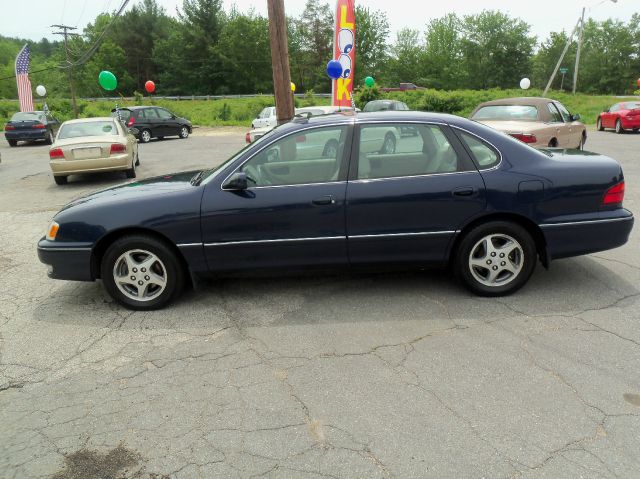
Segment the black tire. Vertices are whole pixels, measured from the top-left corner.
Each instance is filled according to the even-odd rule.
[[[136,178],[136,169],[135,167],[136,163],[134,159],[132,166],[129,169],[125,170],[126,177],[130,179]]]
[[[524,228],[517,224],[505,221],[493,221],[478,226],[469,231],[462,239],[454,253],[454,269],[456,277],[472,292],[481,296],[502,296],[510,294],[521,288],[528,280],[534,271],[537,260],[537,253],[535,244],[531,236]],[[500,248],[495,249],[495,253],[488,253],[488,248],[483,248],[483,239],[494,238],[497,243],[490,239],[493,246],[501,244],[499,240],[508,239],[513,243],[504,243],[505,247],[514,247],[514,251],[508,254],[505,248],[506,257],[500,257]],[[486,285],[491,282],[490,275],[493,269],[497,269],[494,285]],[[521,265],[516,274],[507,270],[508,266],[513,268],[516,263]],[[486,253],[484,257],[477,254],[484,249]],[[484,283],[479,279],[486,275],[490,277],[484,277]]]
[[[143,129],[139,134],[139,139],[141,143],[147,143],[151,140],[152,134],[151,136],[151,131],[148,129]]]
[[[9,145],[11,146],[9,147],[16,147],[18,143],[18,141],[17,140],[9,139],[11,140],[7,140]]]
[[[338,150],[339,145],[337,140],[333,139],[329,139],[326,143],[323,150],[323,157],[333,158],[337,158]]]
[[[391,154],[395,153],[396,147],[396,140],[395,136],[391,133],[387,133],[384,140],[383,145],[379,152],[381,154]]]
[[[622,127],[620,118],[616,120],[615,129],[616,133],[621,134],[625,133],[625,131]]]
[[[101,276],[105,289],[114,300],[129,309],[136,310],[152,310],[161,309],[181,294],[185,281],[185,273],[179,259],[170,247],[162,241],[151,236],[141,235],[129,235],[116,240],[106,251],[101,262]],[[154,263],[153,268],[157,267],[155,274],[165,279],[165,286],[156,296],[152,296],[147,300],[137,300],[133,298],[133,294],[129,291],[129,296],[123,292],[128,285],[123,286],[123,290],[116,284],[114,267],[121,262],[120,258],[128,252],[139,252],[143,260],[149,257],[141,253],[150,253],[158,259],[160,264]],[[142,276],[148,272],[138,271],[127,271],[126,276],[130,274],[137,279],[139,274],[141,279],[149,276]]]
[[[188,138],[188,137],[190,133],[189,128],[186,126],[181,126],[178,136],[180,137],[178,138],[184,139]]]
[[[68,177],[66,176],[54,176],[54,180],[57,185],[64,185],[68,183]]]
[[[48,131],[48,135],[46,139],[45,140],[45,144],[49,145],[53,144],[54,140],[54,136],[52,131]]]
[[[598,117],[596,127],[598,131],[604,131],[605,129],[602,125],[602,121],[600,117]]]
[[[136,157],[135,166],[139,166],[140,165],[139,152],[138,150],[136,153]]]
[[[548,147],[554,148],[558,146],[558,143],[556,138],[552,138],[549,142]]]
[[[586,142],[586,132],[583,132],[581,136],[580,142],[577,147],[578,150],[584,150],[584,146]]]

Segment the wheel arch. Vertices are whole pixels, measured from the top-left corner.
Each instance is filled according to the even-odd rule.
[[[100,266],[105,253],[111,244],[124,236],[135,235],[143,235],[152,237],[162,242],[174,252],[185,273],[186,277],[190,278],[193,284],[193,276],[184,256],[177,246],[166,236],[154,230],[141,227],[126,227],[111,231],[99,239],[93,247],[91,257],[91,274],[94,279],[101,278]]]
[[[482,224],[494,221],[505,221],[517,224],[525,229],[533,238],[538,256],[544,267],[548,269],[549,265],[549,261],[544,234],[537,224],[525,216],[514,213],[493,212],[474,219],[465,225],[456,236],[451,245],[448,252],[448,262],[450,265],[453,261],[458,247],[463,238],[473,229]]]

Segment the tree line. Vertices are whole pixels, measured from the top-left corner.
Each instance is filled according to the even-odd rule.
[[[73,71],[78,96],[86,97],[105,96],[96,80],[101,70],[111,70],[119,80],[118,92],[127,96],[144,91],[144,82],[152,79],[160,95],[188,95],[269,93],[273,91],[268,25],[268,19],[252,10],[241,13],[235,6],[225,11],[222,0],[184,0],[175,17],[170,15],[154,0],[143,0],[116,19],[90,60]],[[567,31],[554,32],[541,42],[533,35],[529,23],[497,11],[484,11],[478,14],[459,16],[455,12],[430,21],[423,31],[403,28],[392,40],[386,12],[357,4],[356,9],[357,46],[355,81],[360,86],[365,76],[373,76],[379,86],[392,86],[404,81],[442,90],[504,88],[515,88],[522,77],[529,77],[537,88],[544,87],[568,39]],[[634,14],[629,22],[610,20],[599,22],[590,19],[585,23],[578,90],[585,93],[623,94],[631,93],[640,74],[640,14]],[[333,52],[333,4],[317,0],[307,0],[301,16],[287,18],[291,75],[298,92],[329,92],[331,86],[324,69]],[[45,84],[51,96],[69,97],[69,88],[66,70],[58,68],[66,62],[63,43],[44,40],[30,43],[32,52],[32,84]],[[17,97],[15,81],[11,79],[15,57],[25,40],[0,37],[0,99]],[[104,29],[113,19],[113,13],[103,13],[84,28],[83,35],[69,40],[71,60],[79,58],[95,44]],[[573,43],[562,65],[569,70],[564,83],[564,89],[571,88],[576,49]],[[552,87],[559,90],[561,79],[558,75]]]

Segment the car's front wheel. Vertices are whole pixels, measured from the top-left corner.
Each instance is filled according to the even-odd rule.
[[[179,136],[180,138],[184,139],[188,138],[189,134],[189,130],[188,127],[184,126],[183,125],[180,129]]]
[[[601,118],[598,118],[597,121],[596,127],[598,131],[604,131],[605,128],[603,127]]]
[[[535,244],[530,234],[522,227],[514,223],[502,221],[494,221],[477,226],[466,234],[458,246],[454,262],[455,273],[459,280],[469,289],[476,294],[484,296],[500,296],[510,294],[522,287],[529,279],[535,268],[537,257]]]
[[[144,235],[132,235],[123,237],[113,243],[107,250],[101,262],[101,275],[105,288],[112,298],[129,309],[138,310],[153,310],[162,308],[179,295],[184,285],[184,272],[179,260],[170,247],[163,242],[153,237]]]
[[[17,140],[9,139],[11,140],[7,140],[9,145],[11,146],[9,147],[16,147],[18,143]]]
[[[624,128],[622,127],[621,120],[619,119],[616,121],[615,128],[616,133],[621,134],[625,132]]]

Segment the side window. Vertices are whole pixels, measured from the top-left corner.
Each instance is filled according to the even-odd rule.
[[[612,106],[609,111],[611,112],[615,112],[619,110],[620,110],[620,104],[616,104]]]
[[[160,119],[171,119],[173,115],[167,110],[159,108],[154,109],[157,113]]]
[[[146,119],[158,119],[158,115],[155,108],[148,108],[147,109],[141,110],[140,113],[144,113]]]
[[[548,108],[551,114],[552,120],[552,122],[563,122],[562,116],[555,105],[552,103],[548,103]]]
[[[476,137],[465,132],[459,131],[459,135],[470,151],[477,165],[479,170],[489,169],[497,165],[500,158],[497,152],[491,147],[480,140]]]
[[[562,117],[565,122],[572,122],[571,115],[565,107],[560,103],[556,103],[555,105],[556,105],[560,112]]]
[[[402,124],[387,124],[383,125],[365,125],[361,127],[360,134],[358,164],[358,179],[371,179],[426,175],[460,171],[462,164],[455,150],[449,142],[439,126],[419,124],[412,125]]]
[[[260,152],[241,167],[240,171],[245,172],[250,186],[277,186],[318,183],[324,183],[338,180],[343,160],[343,154],[347,132],[347,126],[330,127],[307,130],[284,137]]]

